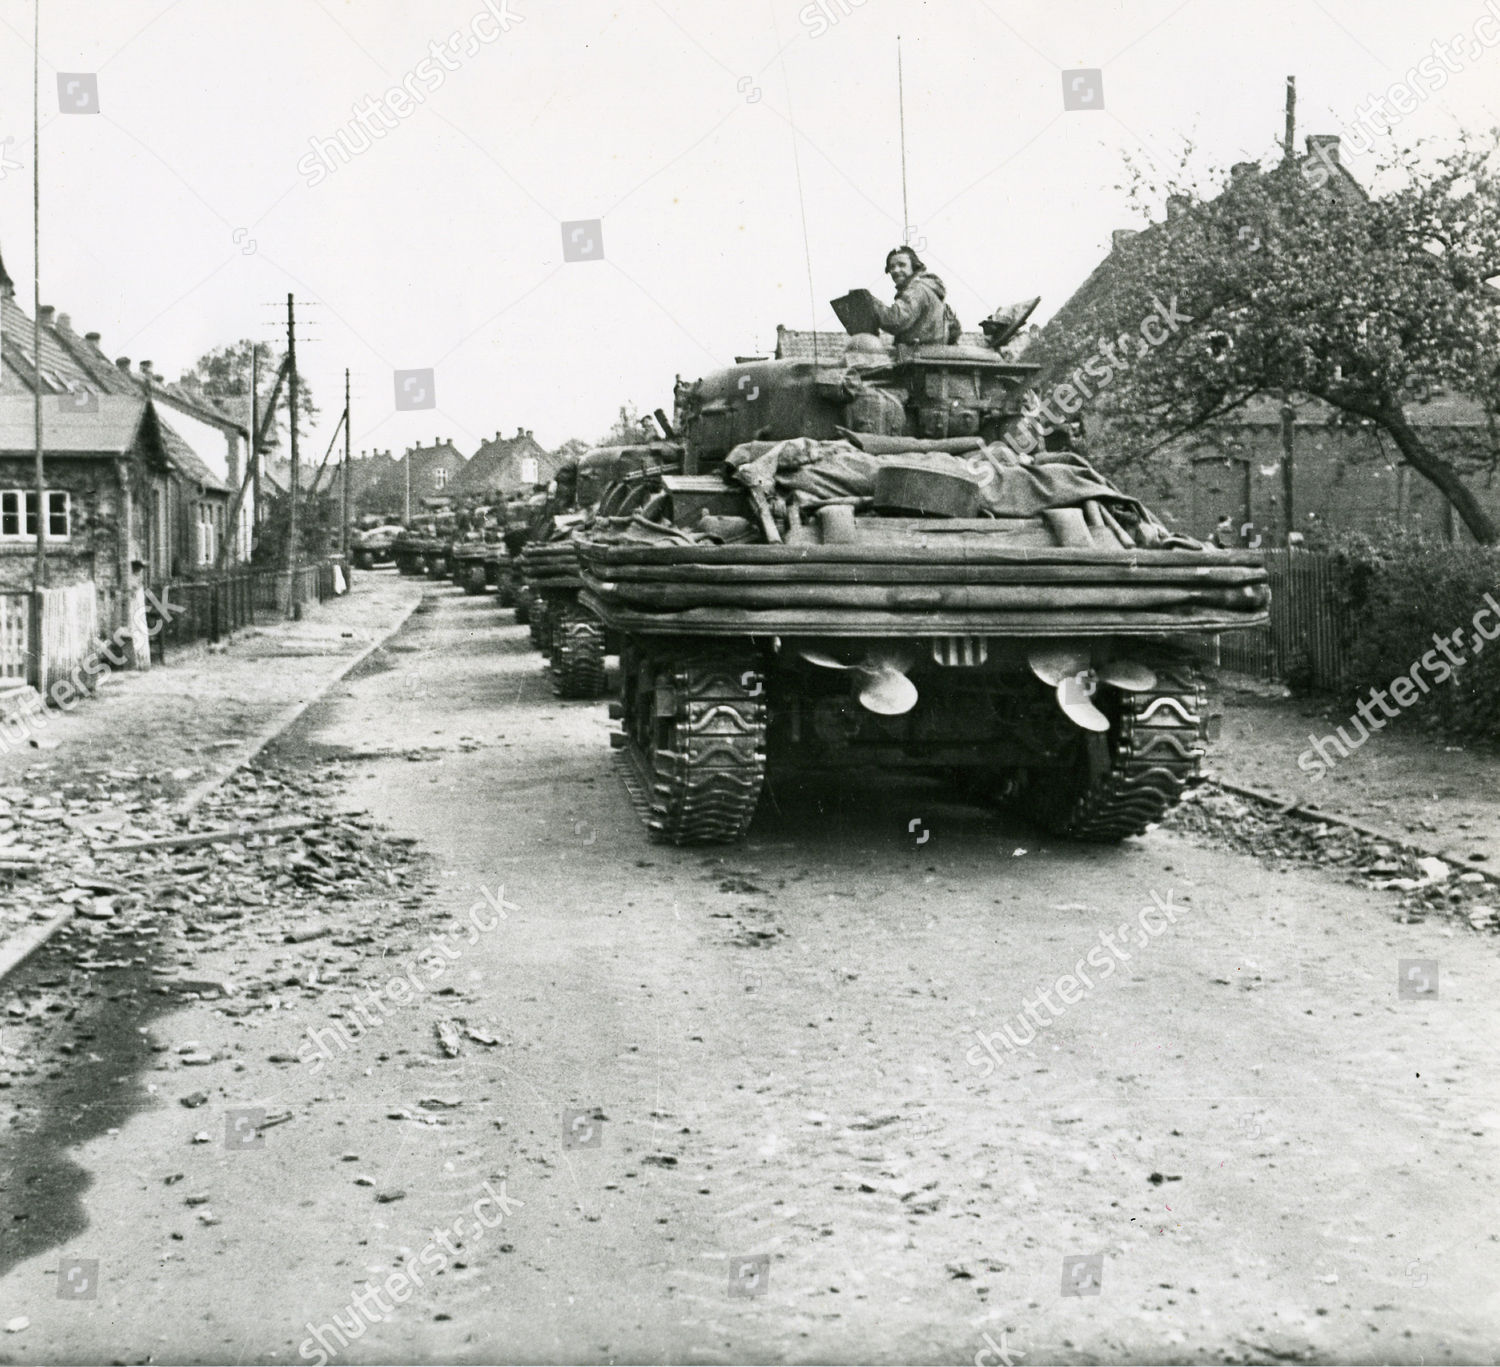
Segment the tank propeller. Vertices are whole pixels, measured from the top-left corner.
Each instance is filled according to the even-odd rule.
[[[1037,648],[1028,654],[1028,662],[1035,676],[1054,690],[1061,710],[1077,725],[1087,730],[1103,733],[1110,728],[1110,720],[1092,701],[1100,685],[1105,684],[1130,693],[1145,691],[1155,686],[1156,674],[1146,666],[1126,661],[1112,661],[1095,668],[1089,649],[1060,645]]]
[[[802,658],[817,666],[848,672],[855,675],[858,702],[868,710],[877,714],[891,716],[903,715],[911,710],[918,700],[918,691],[906,673],[917,660],[914,654],[895,649],[871,650],[859,664],[848,664],[823,651],[808,647],[800,647],[798,651]]]

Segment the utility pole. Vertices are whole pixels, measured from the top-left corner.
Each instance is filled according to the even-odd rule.
[[[403,458],[405,481],[404,514],[404,524],[409,527],[411,523],[411,462],[412,448],[408,448]]]
[[[1280,416],[1282,452],[1282,488],[1284,511],[1284,545],[1291,546],[1291,535],[1295,528],[1294,485],[1295,457],[1295,413],[1291,403],[1289,387],[1282,385]],[[1296,79],[1293,74],[1286,78],[1284,165],[1290,191],[1290,179],[1295,173],[1295,131]]]
[[[34,0],[33,83],[33,287],[34,476],[37,510],[35,556],[33,579],[34,598],[33,621],[35,628],[32,641],[33,655],[40,660],[41,630],[40,592],[47,583],[46,543],[47,537],[47,518],[44,453],[42,384],[40,366],[41,353],[40,254],[39,74],[40,0]],[[36,686],[41,692],[44,682],[38,678]],[[127,527],[122,534],[129,536]]]
[[[251,506],[250,545],[247,549],[248,557],[253,561],[254,545],[262,513],[261,500],[258,432],[258,343],[252,342],[250,378],[250,416],[248,446],[249,472],[251,483]]]
[[[347,584],[350,570],[349,548],[350,496],[351,462],[350,457],[350,374],[346,367],[345,374],[345,393],[344,432],[345,444],[343,465],[340,551],[344,564],[344,571]]]
[[[297,581],[299,566],[299,546],[298,507],[300,488],[300,467],[298,437],[297,387],[298,383],[296,366],[294,302],[293,293],[287,294],[287,372],[290,436],[290,479],[287,559],[290,573],[289,598],[290,617],[300,621],[301,607]]]

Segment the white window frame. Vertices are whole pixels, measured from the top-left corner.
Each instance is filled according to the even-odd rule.
[[[0,543],[34,542],[37,534],[35,490],[5,489],[0,491]],[[70,542],[71,538],[71,495],[66,491],[48,489],[46,493],[49,516],[47,538],[48,543]],[[60,532],[56,531],[53,525],[60,513],[64,529]],[[7,520],[14,523],[20,530],[6,530]]]
[[[539,474],[539,466],[536,457],[523,457],[520,461],[520,470],[521,482],[526,485],[533,486],[538,482]]]
[[[434,474],[435,487],[440,491],[446,487],[448,481],[449,473],[446,467],[435,467]]]
[[[199,502],[197,506],[196,535],[197,562],[199,566],[212,566],[217,558],[218,529],[216,523],[216,509],[208,502]]]

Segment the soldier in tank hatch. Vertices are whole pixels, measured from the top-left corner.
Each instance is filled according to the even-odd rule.
[[[896,300],[889,306],[875,302],[875,314],[880,327],[892,334],[897,344],[956,343],[961,332],[959,321],[945,301],[946,287],[940,278],[929,272],[915,251],[906,245],[888,252],[885,269],[896,289]]]

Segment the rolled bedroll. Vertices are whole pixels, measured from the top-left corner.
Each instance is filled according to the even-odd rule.
[[[1112,548],[1100,549],[1005,543],[1003,538],[959,537],[935,531],[924,544],[916,538],[927,531],[907,537],[838,544],[803,544],[671,545],[586,541],[578,546],[583,563],[607,568],[619,565],[775,565],[809,563],[855,564],[1075,564],[1168,566],[1183,570],[1229,566],[1254,567],[1264,573],[1262,556],[1255,552],[1222,552]]]
[[[803,561],[792,564],[720,565],[680,564],[671,566],[622,564],[597,567],[594,577],[623,586],[639,583],[678,584],[970,584],[1165,584],[1196,587],[1235,587],[1267,582],[1265,570],[1249,566],[1137,565],[1121,561],[1083,564],[987,563],[828,563]]]
[[[646,636],[795,636],[870,637],[897,635],[909,638],[987,635],[1041,638],[1091,635],[1158,636],[1184,633],[1213,634],[1256,626],[1269,619],[1267,609],[1234,611],[1187,603],[1175,609],[1145,610],[1082,608],[1061,613],[1055,610],[987,610],[910,612],[839,607],[757,609],[725,606],[653,611],[602,597],[586,587],[579,601],[614,629]]]
[[[593,581],[589,586],[604,602],[614,600],[648,609],[677,609],[709,606],[862,608],[914,612],[988,610],[1055,611],[1079,608],[1166,609],[1198,605],[1230,611],[1253,612],[1268,602],[1268,590],[1259,584],[1223,588],[1164,585],[1058,585],[1036,584],[984,585],[921,584],[862,585],[844,584],[717,584],[617,583]]]

